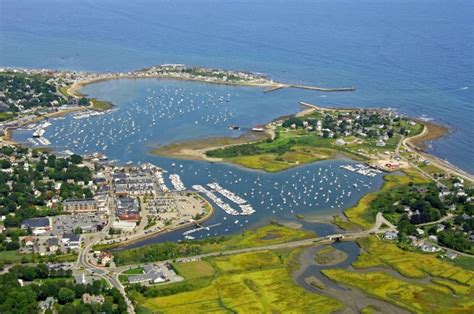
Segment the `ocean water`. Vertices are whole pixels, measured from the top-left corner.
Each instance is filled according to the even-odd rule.
[[[324,95],[317,93],[301,93],[298,100],[313,102],[319,105],[379,107],[394,107],[405,113],[416,116],[424,115],[450,127],[451,131],[448,136],[430,145],[430,152],[470,172],[474,172],[473,118],[474,86],[474,2],[470,0],[359,0],[304,0],[286,1],[264,0],[233,0],[225,1],[209,0],[135,1],[101,0],[80,1],[66,0],[25,0],[5,1],[0,2],[0,66],[100,71],[123,71],[164,63],[181,63],[262,72],[280,81],[331,86],[355,86],[358,91],[351,93],[336,93]]]

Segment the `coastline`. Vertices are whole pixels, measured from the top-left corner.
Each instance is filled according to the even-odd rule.
[[[449,132],[449,128],[443,125],[438,124],[431,122],[418,119],[412,119],[415,121],[423,125],[424,127],[423,131],[420,134],[407,138],[407,142],[411,144],[411,145],[419,150],[425,151],[428,147],[427,148],[426,142],[439,139],[445,136]]]
[[[252,135],[260,133],[248,132],[236,138],[230,137],[225,137],[193,140],[176,143],[152,149],[149,154],[182,159],[200,160],[211,162],[229,162],[236,166],[242,166],[229,161],[224,160],[221,158],[215,158],[206,156],[207,151],[238,145],[255,143],[270,138],[266,137],[260,139],[256,138],[252,138]],[[449,128],[443,125],[412,118],[412,119],[423,126],[422,132],[416,135],[402,139],[399,144],[409,151],[416,153],[428,160],[437,167],[447,172],[461,177],[470,181],[474,181],[474,176],[439,158],[430,154],[425,151],[427,147],[425,143],[430,141],[437,140],[445,136],[449,132]],[[304,102],[299,103],[308,108],[301,110],[293,116],[297,117],[301,117],[312,113],[317,110],[326,111],[351,111],[363,108],[325,108],[317,106]],[[282,119],[282,116],[265,125],[266,130],[272,129],[272,124],[276,121]],[[371,108],[370,109],[383,111],[383,109]]]
[[[410,152],[418,155],[429,161],[433,165],[450,174],[453,174],[469,181],[474,182],[474,175],[471,174],[440,158],[426,152],[427,147],[425,143],[430,141],[437,140],[448,134],[449,128],[445,126],[425,121],[415,120],[424,126],[423,131],[417,135],[403,139],[401,145]]]
[[[237,137],[217,137],[185,141],[154,148],[149,153],[152,155],[156,155],[164,157],[170,157],[180,159],[185,159],[198,160],[212,162],[223,162],[223,159],[219,158],[208,157],[206,154],[207,151],[231,146],[259,142],[271,138],[271,134],[267,133],[268,132],[254,133],[249,131]]]
[[[130,245],[147,239],[153,237],[172,232],[179,230],[188,228],[196,224],[200,224],[205,222],[211,218],[212,218],[215,212],[215,209],[209,201],[203,197],[198,193],[195,194],[207,203],[210,209],[208,213],[198,220],[191,222],[186,223],[172,228],[166,228],[132,239],[110,244],[104,244],[106,250],[114,251],[127,249],[126,248],[122,249],[121,247],[125,247]],[[102,246],[100,243],[98,246]]]
[[[265,87],[272,88],[279,87],[281,88],[290,87],[290,85],[281,83],[274,82],[267,80],[262,82],[258,81],[241,81],[235,82],[206,80],[198,78],[174,76],[154,75],[141,75],[125,75],[105,77],[95,78],[85,80],[76,82],[70,85],[67,89],[68,94],[75,98],[79,98],[84,96],[84,94],[80,93],[79,90],[88,85],[105,81],[110,81],[124,79],[150,79],[169,80],[186,81],[222,85],[236,86],[251,87]]]
[[[71,85],[65,86],[65,90],[58,92],[77,99],[86,96],[79,91],[85,86],[103,81],[125,79],[164,79],[190,81],[213,84],[240,86],[269,87],[262,92],[269,92],[283,88],[299,88],[315,90],[351,91],[355,88],[329,88],[279,83],[269,79],[262,75],[248,72],[239,72],[197,67],[187,67],[183,65],[164,65],[155,67],[151,67],[126,73],[79,73],[63,71],[57,72],[52,76],[58,78],[65,77],[73,73],[79,75]],[[213,158],[206,156],[206,151],[236,145],[254,143],[268,138],[267,136],[263,137],[248,132],[236,138],[230,137],[223,137],[177,143],[153,149],[150,153],[161,156],[185,159],[202,160],[210,162],[222,162],[221,158]],[[472,181],[474,180],[474,176],[443,160],[426,152],[426,142],[439,139],[449,131],[446,127],[430,122],[412,119],[424,126],[422,133],[402,140],[400,144],[409,151],[419,154],[440,168]],[[301,101],[299,104],[308,108],[295,114],[296,117],[301,117],[316,110],[327,111],[338,111],[361,110],[365,108],[325,108]],[[91,99],[91,105],[86,107],[70,108],[43,115],[24,123],[19,126],[40,121],[45,118],[63,115],[73,112],[90,109],[95,110],[94,105]],[[6,128],[3,140],[3,144],[19,145],[16,141],[12,140],[12,128]],[[276,119],[266,125],[266,132],[272,139],[274,135],[272,124]],[[224,73],[232,77],[233,81],[221,76]],[[373,110],[383,110],[385,109],[366,108]]]
[[[18,128],[34,123],[36,123],[48,118],[52,118],[61,116],[69,114],[73,112],[77,112],[86,110],[91,108],[91,106],[84,107],[79,107],[64,109],[58,111],[36,116],[34,119],[25,122],[17,125],[16,127],[9,127],[5,128],[3,137],[1,140],[2,144],[17,145],[23,144],[12,139],[13,131]]]

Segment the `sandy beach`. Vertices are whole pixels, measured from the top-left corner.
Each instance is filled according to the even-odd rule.
[[[206,152],[211,150],[228,147],[230,146],[262,141],[272,137],[270,132],[248,132],[238,137],[222,137],[197,140],[193,140],[177,143],[155,148],[149,153],[165,157],[170,157],[195,160],[202,160],[212,162],[219,162],[223,160],[220,158],[212,158],[207,156]]]
[[[415,136],[404,139],[402,145],[410,152],[417,154],[430,161],[431,164],[452,175],[457,176],[469,181],[474,182],[474,176],[471,174],[453,165],[446,161],[425,152],[427,142],[439,139],[447,134],[449,130],[446,126],[444,126],[430,122],[418,120],[416,120],[424,126],[423,132]]]

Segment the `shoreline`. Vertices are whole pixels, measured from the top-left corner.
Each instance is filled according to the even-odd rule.
[[[179,225],[173,228],[168,229],[168,228],[163,229],[132,239],[115,243],[109,245],[105,243],[106,248],[104,250],[116,251],[127,250],[127,248],[122,248],[147,239],[153,237],[159,236],[168,233],[173,232],[190,227],[196,224],[200,224],[205,222],[212,218],[215,213],[215,207],[206,199],[199,194],[200,193],[192,192],[197,195],[209,205],[210,211],[204,216],[198,220]],[[99,243],[98,246],[102,246]]]
[[[237,138],[229,137],[224,137],[192,140],[175,143],[155,148],[149,151],[150,154],[165,157],[172,158],[196,160],[211,162],[224,162],[229,163],[235,166],[241,166],[230,161],[206,156],[207,151],[238,145],[255,143],[267,139],[268,137],[260,139],[245,140],[256,132],[248,131]],[[459,168],[437,157],[426,152],[426,142],[437,140],[445,136],[449,133],[449,128],[443,125],[414,118],[410,118],[414,121],[421,124],[423,128],[422,132],[416,135],[400,140],[400,145],[411,151],[419,154],[431,162],[437,167],[449,173],[454,174],[470,181],[474,182],[474,176]],[[299,102],[300,105],[307,107],[294,114],[295,117],[302,117],[312,113],[317,110],[330,112],[339,111],[348,111],[368,109],[382,111],[385,109],[375,108],[328,108],[316,106],[306,102]],[[265,126],[266,131],[272,129],[272,123],[284,117],[279,117],[268,123]],[[352,156],[346,155],[350,158]]]
[[[271,138],[271,134],[266,132],[256,133],[249,131],[237,137],[215,137],[185,141],[154,148],[149,151],[149,154],[164,157],[182,159],[187,159],[211,162],[226,162],[221,158],[207,157],[206,152],[210,150],[234,146],[235,145],[254,143],[262,141]]]
[[[228,82],[222,81],[211,81],[205,80],[198,78],[187,78],[176,76],[147,75],[146,75],[126,75],[122,76],[116,76],[96,78],[88,79],[83,81],[75,82],[69,86],[66,90],[69,95],[73,97],[78,98],[86,96],[78,91],[88,85],[97,83],[102,82],[118,80],[125,79],[132,80],[149,79],[168,80],[185,81],[203,83],[218,85],[238,86],[243,87],[266,87],[271,88],[278,87],[283,88],[288,87],[291,85],[280,83],[272,82],[267,80],[263,82],[251,81]]]
[[[466,171],[438,157],[426,152],[427,147],[425,143],[431,141],[440,139],[449,133],[449,128],[432,122],[416,119],[414,120],[423,125],[423,131],[417,135],[403,139],[401,143],[406,150],[410,152],[421,156],[436,167],[450,174],[453,174],[469,181],[474,182],[474,176]]]
[[[206,83],[211,84],[256,87],[270,87],[265,92],[286,88],[299,88],[317,90],[351,91],[355,88],[329,88],[315,87],[274,82],[263,75],[249,72],[230,71],[197,67],[187,67],[183,65],[164,65],[156,67],[151,67],[125,73],[105,73],[101,74],[88,72],[78,72],[87,78],[77,80],[65,89],[66,96],[80,98],[86,96],[79,91],[88,85],[104,81],[126,79],[165,79]],[[224,160],[206,156],[206,151],[231,146],[252,143],[264,140],[269,137],[255,136],[254,132],[249,131],[237,137],[224,137],[194,140],[166,145],[151,150],[150,154],[183,159],[201,160],[211,162],[221,162]],[[474,182],[474,176],[448,162],[426,152],[426,142],[438,139],[446,135],[448,131],[447,127],[430,122],[411,118],[424,126],[422,133],[402,140],[400,144],[409,151],[419,154],[443,170],[453,173]],[[383,111],[385,109],[369,108],[328,108],[316,106],[301,100],[299,104],[308,108],[298,112],[294,116],[301,117],[316,110],[325,111],[342,111],[370,109]],[[22,124],[17,127],[40,121],[46,118],[64,115],[74,112],[90,109],[94,110],[92,101],[90,106],[64,109],[59,111],[43,115]],[[1,144],[19,145],[23,144],[12,140],[12,132],[16,128],[7,128]],[[274,133],[272,125],[280,117],[267,124],[265,133],[273,139]],[[220,75],[224,73],[238,78],[236,82],[219,77],[216,73]],[[65,71],[58,71],[52,76],[56,78],[76,72]],[[95,77],[89,77],[92,75],[100,75]],[[155,72],[157,71],[169,71],[167,72]],[[194,73],[186,72],[187,71],[194,71]]]

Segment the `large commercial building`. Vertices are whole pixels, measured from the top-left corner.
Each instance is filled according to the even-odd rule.
[[[62,206],[63,204],[63,210],[69,212],[90,212],[97,211],[98,209],[98,205],[96,200],[92,199],[70,199],[63,201]]]

